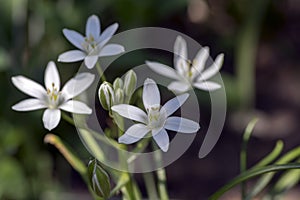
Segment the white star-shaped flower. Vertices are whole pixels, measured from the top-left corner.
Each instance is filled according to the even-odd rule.
[[[150,132],[158,146],[165,152],[169,149],[169,137],[167,133],[166,128],[168,130],[185,133],[194,133],[198,131],[200,127],[198,123],[188,119],[175,116],[171,116],[187,99],[189,95],[186,93],[179,96],[175,97],[167,102],[162,106],[160,100],[160,93],[156,83],[151,79],[146,79],[144,83],[143,92],[143,102],[146,112],[137,107],[131,105],[125,104],[113,105],[111,109],[116,112],[120,115],[126,118],[139,122],[129,127],[127,131],[119,138],[119,143],[130,144],[134,143],[145,137],[146,134]]]
[[[80,114],[91,114],[92,110],[85,104],[79,101],[70,99],[78,95],[88,88],[92,83],[94,79],[94,75],[90,73],[81,73],[77,75],[73,78],[68,81],[60,91],[60,79],[58,71],[54,62],[50,61],[46,67],[44,80],[45,88],[38,83],[27,78],[23,76],[16,76],[12,77],[12,82],[19,90],[34,98],[24,100],[12,106],[12,109],[18,111],[28,111],[41,109],[46,108],[43,114],[43,119],[44,127],[49,130],[53,129],[57,126],[59,122],[61,117],[61,113],[60,109],[69,112]]]
[[[220,88],[222,86],[214,81],[206,81],[216,74],[220,69],[223,63],[224,55],[219,53],[214,63],[208,68],[204,70],[206,62],[208,58],[209,54],[209,48],[205,47],[200,50],[193,61],[188,60],[187,52],[187,48],[186,41],[180,36],[178,36],[175,42],[174,47],[174,63],[175,69],[161,63],[155,62],[146,61],[146,64],[155,72],[162,75],[176,80],[172,82],[168,85],[168,89],[176,93],[183,93],[189,90],[193,87],[204,90],[208,91],[212,91]]]
[[[88,18],[86,25],[86,35],[85,37],[76,31],[67,29],[63,29],[63,33],[67,40],[80,50],[71,50],[66,52],[59,55],[58,60],[60,62],[74,62],[84,60],[85,65],[90,69],[94,67],[99,57],[116,55],[124,52],[124,46],[117,44],[106,44],[112,37],[116,31],[118,27],[118,23],[114,23],[107,28],[101,33],[100,20],[96,15],[93,15]]]

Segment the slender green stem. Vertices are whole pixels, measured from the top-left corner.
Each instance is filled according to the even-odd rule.
[[[165,170],[162,166],[162,158],[161,151],[156,151],[154,157],[157,167],[159,167],[159,168],[156,172],[158,180],[158,189],[160,197],[161,200],[169,200],[169,198],[166,183],[166,174]],[[155,144],[153,143],[152,142],[153,146],[153,150],[157,149],[156,148]]]
[[[100,65],[99,60],[96,64],[96,68],[100,77],[103,82],[106,81],[106,78]]]
[[[87,171],[87,169],[84,163],[74,154],[72,150],[71,151],[69,146],[68,148],[65,143],[57,136],[49,133],[45,136],[44,141],[46,143],[48,143],[56,147],[64,157],[69,163],[77,172],[81,174],[85,174]]]
[[[100,200],[100,198],[95,194],[90,185],[88,180],[87,173],[87,168],[86,166],[80,158],[73,153],[75,151],[72,151],[58,136],[49,133],[49,134],[46,135],[44,139],[45,143],[47,143],[51,144],[56,147],[68,162],[81,176],[88,188],[88,189],[94,200]]]
[[[284,170],[295,169],[300,169],[300,163],[291,163],[293,164],[274,165],[266,166],[249,170],[238,176],[231,181],[216,192],[208,199],[211,200],[216,200],[220,198],[223,194],[237,185],[244,181],[252,178],[266,173]]]
[[[159,199],[158,196],[156,188],[156,186],[154,178],[152,172],[147,172],[149,173],[143,173],[143,177],[145,184],[148,195],[148,198],[151,200],[155,200]]]
[[[158,186],[160,197],[161,200],[169,200],[168,193],[166,185],[166,173],[164,168],[160,168],[162,169],[158,169],[157,172],[158,182]]]
[[[235,58],[236,58],[235,62],[237,67],[237,71],[238,91],[240,100],[240,104],[241,108],[246,109],[252,108],[254,106],[255,88],[255,65],[258,42],[260,34],[263,17],[266,11],[267,6],[270,1],[268,0],[255,0],[251,2],[251,6],[246,12],[248,11],[248,15],[245,17],[245,21],[239,32]]]
[[[125,186],[128,182],[130,180],[128,176],[126,175],[128,174],[123,173],[120,175],[118,175],[118,179],[117,184],[111,191],[110,196],[111,197],[121,190],[121,188]]]
[[[247,169],[247,148],[248,142],[250,138],[252,132],[257,121],[257,120],[255,117],[254,119],[250,121],[250,122],[246,128],[244,134],[243,133],[243,138],[241,150],[240,155],[240,172],[242,173],[246,171]],[[247,188],[246,187],[246,182],[242,182],[241,185],[241,193],[242,199],[244,199],[246,195]]]
[[[73,118],[71,117],[67,114],[63,112],[61,112],[62,114],[61,115],[64,120],[70,124],[74,126],[75,126],[75,124]]]
[[[134,186],[136,185],[132,177],[129,173],[125,172],[129,179],[129,180],[121,189],[122,193],[128,195],[129,199],[136,200],[140,200],[138,188]],[[117,130],[117,134],[120,138],[121,135],[123,135],[124,125],[124,121],[122,117],[116,114],[114,115],[113,116],[114,122],[114,126],[118,126],[117,127],[116,129],[113,130]],[[127,168],[128,165],[127,160],[123,159],[126,157],[122,155],[122,151],[119,151],[120,164]],[[123,144],[119,144],[119,147],[124,150],[127,150],[127,146]]]

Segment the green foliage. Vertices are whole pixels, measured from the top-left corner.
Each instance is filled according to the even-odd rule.
[[[209,199],[212,200],[216,200],[221,197],[224,193],[228,191],[237,185],[241,184],[241,195],[243,200],[251,200],[259,194],[270,185],[270,182],[274,176],[276,172],[286,170],[286,171],[280,178],[277,182],[274,187],[269,193],[265,194],[265,199],[274,199],[274,196],[279,196],[289,189],[297,184],[300,180],[300,164],[299,160],[300,156],[300,147],[296,147],[285,154],[276,161],[272,162],[277,159],[283,148],[283,141],[278,141],[273,151],[266,156],[260,161],[255,165],[249,169],[247,169],[247,144],[250,138],[252,132],[257,121],[257,119],[253,119],[248,125],[245,130],[243,137],[242,146],[240,157],[240,162],[241,174],[236,177],[229,182],[212,195]],[[261,176],[251,190],[248,193],[246,186],[246,181],[257,176]]]

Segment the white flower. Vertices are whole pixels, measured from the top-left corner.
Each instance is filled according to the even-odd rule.
[[[207,47],[202,48],[197,54],[195,58],[192,62],[188,60],[187,52],[187,48],[186,41],[180,36],[178,36],[175,42],[174,47],[174,62],[175,70],[172,68],[161,63],[155,62],[146,61],[146,64],[155,72],[162,75],[176,80],[172,82],[168,85],[168,89],[177,93],[183,93],[189,90],[193,87],[204,90],[208,91],[212,91],[220,88],[221,86],[220,84],[207,80],[213,76],[218,72],[222,65],[224,56],[223,54],[219,54],[214,62],[208,69],[204,70],[207,59],[209,55],[209,48]]]
[[[21,91],[28,95],[34,97],[29,99],[24,100],[12,106],[12,109],[18,111],[28,111],[41,109],[46,108],[43,115],[43,119],[44,127],[49,130],[53,129],[57,126],[59,122],[61,117],[61,113],[60,109],[70,112],[80,114],[91,114],[92,110],[85,104],[79,101],[73,100],[69,100],[72,98],[80,94],[90,86],[94,79],[94,75],[90,73],[81,73],[76,76],[68,81],[60,91],[60,79],[58,71],[54,62],[50,61],[47,66],[45,73],[44,81],[46,89],[39,84],[23,76],[18,76],[12,77],[12,83]]]
[[[125,104],[121,104],[112,106],[112,110],[116,112],[120,115],[126,118],[139,122],[129,127],[127,131],[119,138],[119,143],[130,144],[134,143],[138,141],[144,137],[148,132],[151,132],[154,139],[159,147],[165,152],[169,149],[169,137],[166,130],[175,131],[185,133],[193,133],[197,132],[200,127],[199,124],[191,120],[179,117],[174,116],[170,116],[188,99],[189,94],[183,94],[172,99],[165,103],[165,105],[161,107],[160,103],[160,93],[156,84],[152,79],[146,79],[144,83],[143,94],[143,103],[146,110],[146,113],[139,108],[131,105]]]
[[[124,46],[117,44],[106,44],[111,38],[116,31],[118,27],[118,23],[115,23],[106,28],[101,34],[100,29],[100,22],[98,16],[93,15],[88,18],[86,26],[86,35],[85,37],[76,31],[67,29],[63,29],[63,33],[67,40],[80,50],[74,50],[68,51],[59,55],[58,60],[60,62],[74,62],[84,60],[85,65],[90,69],[93,68],[98,60],[98,57],[116,55],[120,53],[124,52]]]

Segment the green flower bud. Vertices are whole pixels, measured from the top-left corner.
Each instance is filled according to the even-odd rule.
[[[113,89],[115,90],[119,89],[117,88],[123,89],[123,84],[124,86],[123,81],[121,78],[116,78],[114,82],[113,83]]]
[[[136,88],[137,78],[136,74],[133,70],[129,70],[126,74],[125,76],[124,83],[124,90],[125,94],[127,97],[131,97],[131,96],[135,90]]]
[[[110,179],[108,175],[104,169],[99,165],[96,159],[94,159],[90,161],[88,165],[88,176],[90,185],[93,191],[100,197],[106,199],[109,197],[110,193]]]
[[[115,92],[114,105],[120,104],[124,102],[124,91],[122,89],[118,88]]]
[[[105,110],[110,110],[110,108],[112,105],[114,101],[114,91],[110,83],[108,82],[103,82],[100,87],[98,92],[99,100],[102,106]]]

